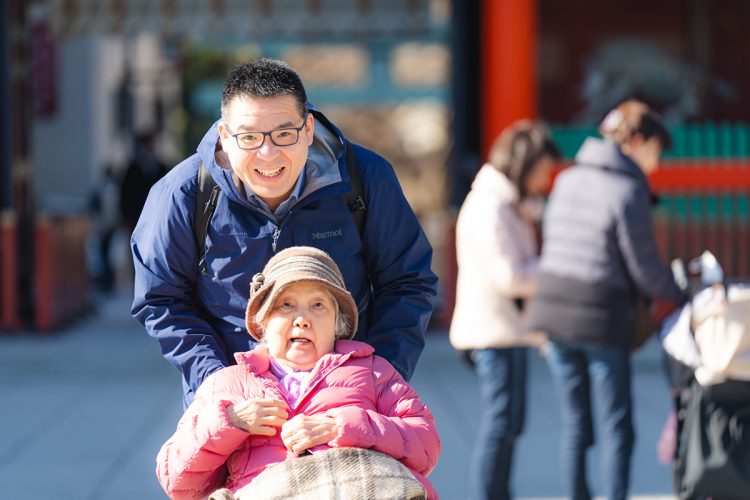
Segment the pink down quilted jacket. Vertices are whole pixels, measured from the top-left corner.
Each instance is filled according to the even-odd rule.
[[[345,447],[370,448],[395,457],[411,470],[427,489],[428,498],[438,498],[426,476],[433,470],[440,452],[440,443],[433,416],[412,388],[388,362],[374,354],[372,346],[358,341],[338,340],[334,352],[324,355],[317,363],[295,406],[287,408],[290,418],[301,413],[309,415],[324,414],[335,419],[339,428],[339,435],[327,444],[316,448]],[[195,399],[179,421],[176,432],[162,447],[157,457],[157,475],[162,486],[171,498],[181,500],[205,498],[210,492],[224,485],[234,492],[248,484],[267,467],[294,456],[293,452],[287,450],[278,434],[272,437],[251,435],[229,423],[225,407],[252,398],[274,398],[285,401],[278,379],[269,372],[270,358],[267,348],[260,346],[251,351],[236,354],[237,365],[225,368],[211,375],[198,390]]]

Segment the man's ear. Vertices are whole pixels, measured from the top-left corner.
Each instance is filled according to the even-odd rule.
[[[314,138],[314,118],[311,113],[308,113],[306,121],[305,129],[307,134],[308,142],[308,146],[312,145]]]
[[[621,145],[622,152],[628,155],[633,155],[644,142],[642,134],[638,133]]]
[[[637,133],[628,141],[631,145],[631,147],[639,147],[646,143],[647,142],[642,133]]]
[[[225,138],[228,134],[227,129],[223,121],[219,121],[217,128],[220,138],[221,139]]]

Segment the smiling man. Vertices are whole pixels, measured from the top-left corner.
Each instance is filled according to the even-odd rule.
[[[194,392],[208,375],[235,362],[233,354],[255,347],[245,328],[244,313],[251,279],[275,253],[290,246],[307,245],[322,249],[334,258],[356,300],[361,322],[355,338],[369,343],[407,379],[411,376],[423,347],[437,281],[430,268],[432,250],[401,189],[390,164],[372,151],[346,142],[340,131],[307,101],[305,89],[298,75],[282,61],[261,59],[238,66],[228,75],[222,95],[221,117],[206,134],[193,155],[172,169],[151,191],[131,241],[136,273],[133,315],[144,324],[149,334],[159,341],[164,357],[182,373],[186,407],[192,399]],[[203,164],[221,191],[202,246],[194,234],[199,165]],[[361,234],[344,194],[353,190],[345,164],[346,147],[353,148],[362,183],[365,218]]]

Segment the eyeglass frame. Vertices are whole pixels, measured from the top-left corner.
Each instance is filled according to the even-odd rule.
[[[309,113],[307,110],[304,115],[302,124],[298,127],[284,127],[265,132],[261,131],[246,131],[233,133],[226,122],[223,123],[228,132],[234,139],[239,149],[246,151],[253,151],[261,148],[265,143],[266,137],[270,137],[272,144],[277,147],[286,147],[296,145],[299,141],[300,132],[306,125]],[[293,129],[296,133],[296,141],[290,144],[280,145],[275,142],[272,135],[275,132],[284,131]],[[238,136],[245,134],[262,134],[263,136],[261,143],[257,147],[247,148],[241,146],[239,141]]]

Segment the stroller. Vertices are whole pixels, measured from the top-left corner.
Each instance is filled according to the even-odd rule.
[[[715,258],[707,251],[697,260],[690,263],[701,271],[701,284],[689,303],[666,319],[658,335],[667,354],[674,392],[677,421],[677,443],[674,460],[674,477],[675,489],[680,500],[696,500],[708,498],[715,500],[750,499],[750,284],[727,284]]]

